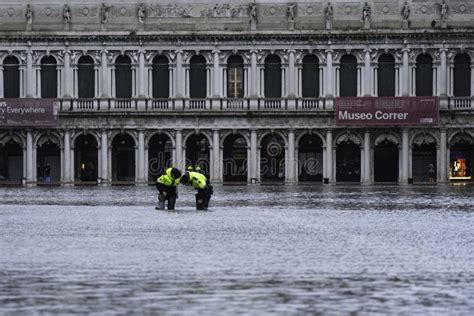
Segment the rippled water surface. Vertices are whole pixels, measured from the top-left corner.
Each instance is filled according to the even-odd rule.
[[[193,191],[182,187],[176,211],[155,211],[156,190],[151,187],[0,188],[0,314],[195,314],[210,315],[247,314],[256,315],[271,314],[344,313],[348,312],[410,314],[470,314],[474,308],[474,186],[216,186],[209,212],[195,211]]]

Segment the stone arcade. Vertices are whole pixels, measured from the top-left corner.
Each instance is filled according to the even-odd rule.
[[[168,163],[182,168],[191,163],[201,164],[213,181],[242,181],[253,183],[268,181],[317,181],[325,183],[352,181],[369,184],[375,182],[428,182],[428,167],[434,165],[437,181],[470,180],[474,167],[474,0],[447,1],[442,12],[441,1],[297,1],[232,1],[215,3],[211,1],[108,1],[84,4],[80,1],[51,1],[47,3],[4,0],[0,2],[0,98],[7,100],[19,98],[52,98],[59,112],[59,124],[54,127],[26,127],[0,125],[0,183],[43,184],[48,173],[54,183],[144,184],[153,181]],[[438,123],[367,125],[336,125],[335,106],[338,97],[419,97],[436,96],[439,103]],[[387,114],[390,119],[404,119],[402,114]]]

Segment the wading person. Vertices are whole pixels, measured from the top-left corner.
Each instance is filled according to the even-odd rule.
[[[165,209],[165,201],[168,201],[167,206],[168,210],[174,210],[177,197],[177,185],[179,184],[180,180],[182,174],[180,170],[176,168],[167,168],[165,172],[158,178],[156,182],[156,186],[159,191],[159,196],[158,198],[159,204],[157,208],[161,210]]]
[[[213,193],[213,189],[205,175],[201,173],[192,171],[191,172],[187,172],[181,177],[180,182],[185,185],[191,186],[197,190],[196,199],[196,210],[207,210],[211,196]]]

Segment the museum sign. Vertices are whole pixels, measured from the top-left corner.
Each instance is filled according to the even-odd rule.
[[[340,126],[355,125],[429,125],[438,123],[439,115],[439,101],[438,97],[338,97],[336,100],[336,125]]]
[[[54,104],[55,99],[28,99],[19,98],[15,99],[0,99],[0,127],[55,127],[58,123],[58,112],[57,105]]]

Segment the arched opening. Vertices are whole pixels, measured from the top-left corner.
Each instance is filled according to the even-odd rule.
[[[323,144],[321,138],[315,135],[305,134],[299,141],[298,145],[299,181],[317,181],[321,182],[323,178]]]
[[[59,145],[51,139],[47,139],[44,143],[41,138],[38,143],[37,152],[37,181],[40,183],[59,183],[61,179],[61,153]]]
[[[233,55],[229,57],[227,67],[227,98],[244,98],[244,80],[243,61],[242,57],[237,55]]]
[[[41,98],[57,98],[58,85],[57,74],[57,63],[55,58],[51,56],[45,56],[41,61]]]
[[[394,57],[390,54],[382,54],[378,59],[378,70],[377,77],[378,96],[395,96],[395,61]]]
[[[264,137],[261,142],[260,155],[260,173],[262,181],[285,181],[285,145],[284,139],[280,135],[276,134],[269,134]]]
[[[336,151],[336,182],[360,182],[361,169],[360,150],[360,146],[348,139],[337,144]]]
[[[341,57],[340,62],[340,77],[339,82],[340,80],[339,86],[340,96],[357,96],[357,61],[356,57],[351,54],[346,54]]]
[[[223,171],[224,181],[233,182],[243,182],[247,181],[247,149],[248,147],[246,139],[240,134],[234,134],[226,137],[224,141],[223,152]]]
[[[449,171],[450,180],[457,181],[470,181],[472,178],[474,170],[474,141],[471,136],[463,135],[459,135],[451,140],[450,155],[450,173]]]
[[[82,56],[78,61],[78,97],[86,99],[90,98],[94,98],[95,94],[95,78],[94,61],[92,57],[88,56]]]
[[[399,166],[399,151],[398,144],[388,139],[384,139],[384,140],[376,145],[374,149],[374,182],[398,182]]]
[[[206,98],[207,94],[207,84],[206,65],[206,61],[204,57],[200,55],[196,55],[191,58],[190,63],[190,98]]]
[[[428,54],[422,54],[417,57],[416,62],[416,96],[433,96],[433,72],[432,57]]]
[[[0,143],[0,182],[6,182],[20,184],[23,177],[23,149],[21,145],[12,139],[4,143]]]
[[[279,56],[275,55],[270,55],[265,59],[264,80],[264,93],[266,98],[281,98],[282,94],[282,80],[281,60]]]
[[[119,134],[113,139],[112,146],[112,181],[117,182],[133,182],[135,179],[135,144],[134,140],[130,135],[126,134]]]
[[[129,99],[132,97],[132,76],[131,61],[129,57],[125,55],[121,55],[116,58],[115,65],[115,84],[116,98]]]
[[[158,177],[163,174],[165,170],[173,164],[172,157],[173,146],[170,138],[165,134],[156,134],[149,140],[148,159],[148,182],[155,182]]]
[[[74,169],[74,173],[75,181],[86,182],[92,182],[96,183],[98,178],[98,145],[97,141],[95,137],[89,134],[84,134],[77,137],[74,143],[74,160],[75,164]]]
[[[167,99],[169,96],[170,85],[169,84],[169,62],[167,57],[163,55],[157,55],[153,60],[152,64],[152,68],[153,98],[162,99]]]
[[[317,98],[320,96],[319,81],[319,60],[316,55],[310,54],[312,55],[307,55],[303,58],[302,63],[302,94],[303,98]]]
[[[453,93],[455,97],[467,97],[471,95],[471,61],[469,55],[465,54],[458,54],[454,59],[454,81],[453,86],[454,90]]]
[[[210,165],[210,144],[207,137],[203,135],[197,134],[199,135],[194,134],[189,137],[186,142],[186,167],[191,165],[195,166],[199,166],[204,174],[209,175]]]
[[[412,149],[412,177],[414,182],[436,182],[436,177],[437,157],[437,153],[436,144],[432,138],[428,142],[421,139],[419,141],[415,140]]]
[[[4,59],[3,65],[4,87],[4,98],[19,98],[20,94],[20,77],[19,62],[17,58],[13,56],[9,56]]]

